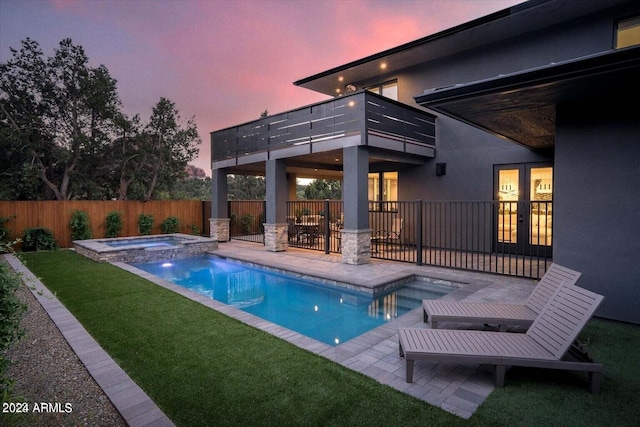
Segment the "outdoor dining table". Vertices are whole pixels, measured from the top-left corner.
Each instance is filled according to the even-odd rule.
[[[297,239],[299,240],[300,236],[307,236],[307,242],[311,244],[314,241],[318,234],[318,222],[311,222],[308,221],[304,222],[296,222],[295,225],[297,232]]]

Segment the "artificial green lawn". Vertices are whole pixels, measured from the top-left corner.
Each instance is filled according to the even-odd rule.
[[[506,387],[494,391],[469,420],[464,420],[263,332],[250,327],[111,265],[93,262],[70,251],[22,253],[27,265],[64,304],[117,362],[150,396],[178,426],[217,425],[448,425],[564,425],[615,426],[636,425],[640,415],[640,327],[601,320],[592,320],[582,334],[598,360],[605,363],[605,375],[601,395],[592,395],[586,392],[586,374],[513,368],[506,376]]]

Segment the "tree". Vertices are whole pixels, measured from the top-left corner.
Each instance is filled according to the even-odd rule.
[[[326,199],[341,199],[341,180],[315,180],[305,187],[304,194],[305,199],[315,200]]]
[[[260,176],[229,175],[227,178],[228,188],[228,200],[264,200],[266,197],[266,186],[264,177]]]
[[[147,159],[146,168],[150,176],[147,186],[147,191],[145,195],[145,200],[150,200],[159,180],[165,179],[165,183],[183,176],[185,167],[189,161],[193,160],[198,152],[197,144],[201,144],[194,118],[188,120],[184,126],[180,125],[180,117],[174,103],[165,98],[161,98],[154,108],[146,132],[144,145],[148,150],[146,154]]]
[[[28,170],[24,165],[33,165],[37,167],[40,179],[48,191],[58,200],[68,200],[76,192],[82,195],[93,182],[91,175],[83,176],[77,172],[81,164],[88,170],[94,169],[88,162],[98,162],[113,135],[115,128],[114,119],[120,115],[120,103],[116,88],[116,80],[111,77],[105,66],[90,68],[83,48],[73,44],[70,39],[62,40],[52,57],[45,60],[38,43],[30,39],[25,39],[19,52],[12,48],[12,59],[0,65],[0,116],[4,148],[19,154],[20,168]]]
[[[151,200],[156,193],[166,196],[177,182],[185,176],[185,167],[189,161],[193,160],[198,152],[197,145],[201,143],[193,117],[184,124],[173,102],[165,98],[161,98],[154,108],[149,121],[146,125],[142,125],[137,115],[130,119],[122,117],[120,123],[120,136],[112,143],[111,163],[118,172],[117,195],[119,200],[134,199]]]

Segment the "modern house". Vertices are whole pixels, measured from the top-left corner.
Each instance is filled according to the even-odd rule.
[[[640,108],[636,105],[640,94],[640,2],[629,0],[534,0],[300,80],[293,84],[332,96],[329,100],[212,133],[212,235],[225,242],[229,236],[226,174],[265,175],[267,191],[264,231],[267,250],[284,251],[291,242],[287,208],[297,176],[342,179],[343,195],[339,241],[343,263],[369,263],[376,240],[374,221],[402,223],[398,236],[419,255],[410,261],[428,264],[430,250],[457,259],[460,252],[476,260],[486,256],[494,266],[512,259],[554,261],[583,273],[580,285],[607,297],[596,315],[640,324],[640,167]]]

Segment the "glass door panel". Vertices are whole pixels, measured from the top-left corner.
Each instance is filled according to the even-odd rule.
[[[529,198],[531,202],[531,211],[529,221],[529,244],[536,245],[552,246],[552,211],[553,189],[553,167],[530,167],[530,173]]]
[[[517,243],[518,239],[517,231],[518,211],[520,169],[502,169],[498,171],[498,198],[499,202],[498,213],[498,243]]]
[[[497,201],[496,228],[496,251],[515,254],[533,254],[547,257],[551,256],[552,243],[553,167],[549,165],[533,164],[497,165],[494,170],[495,188],[495,197]]]

